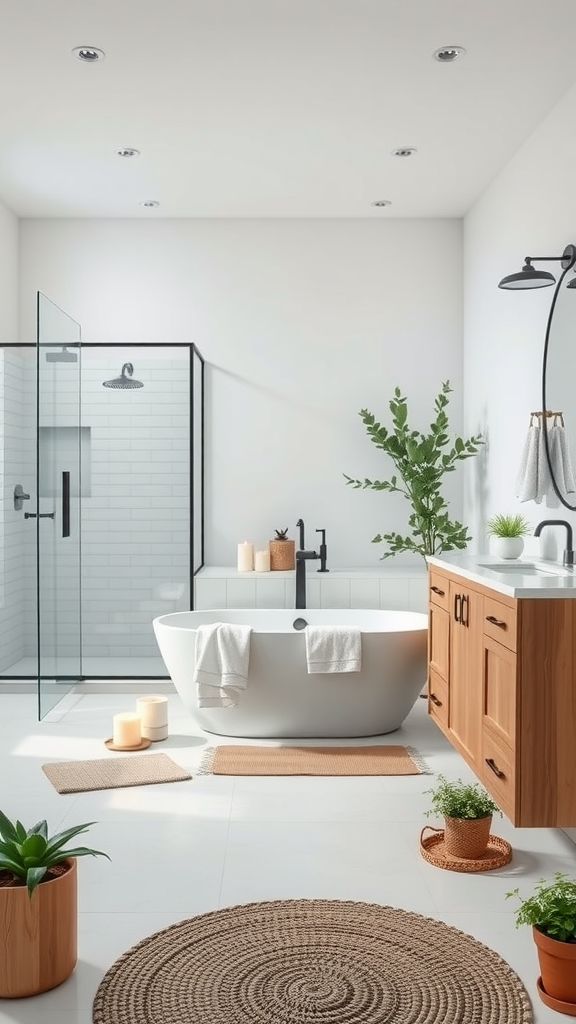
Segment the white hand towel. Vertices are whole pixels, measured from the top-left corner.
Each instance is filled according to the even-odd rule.
[[[198,707],[238,707],[241,693],[247,687],[249,662],[251,627],[237,624],[212,623],[198,627],[196,631],[194,683],[197,689]]]
[[[551,465],[556,483],[562,495],[566,497],[576,491],[568,439],[563,425],[557,424],[552,428],[553,434],[553,441],[550,452]]]
[[[521,501],[536,500],[538,496],[539,443],[540,439],[540,425],[531,425],[526,436],[516,482],[516,495]]]
[[[315,627],[308,625],[305,631],[307,666],[308,674],[357,672],[361,671],[361,633],[359,629],[332,626],[322,627]]]

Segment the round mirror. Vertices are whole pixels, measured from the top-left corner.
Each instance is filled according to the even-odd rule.
[[[542,409],[547,412],[546,453],[554,489],[562,505],[576,512],[576,486],[574,472],[576,465],[576,409],[575,392],[571,369],[576,349],[576,288],[566,286],[576,278],[571,275],[560,283],[552,302],[544,349],[542,373]]]

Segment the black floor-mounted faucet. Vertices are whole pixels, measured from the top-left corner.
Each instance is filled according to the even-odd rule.
[[[571,524],[564,520],[542,520],[536,527],[534,531],[534,536],[539,537],[542,530],[545,526],[564,526],[567,532],[566,543],[566,547],[563,553],[563,565],[567,567],[574,567],[576,559],[573,547],[573,534]]]
[[[296,551],[296,599],[295,606],[297,609],[306,608],[306,560],[315,560],[320,559],[321,566],[318,572],[326,572],[330,571],[326,567],[327,552],[326,539],[326,529],[319,529],[315,532],[321,533],[321,541],[319,553],[314,550],[306,550],[305,545],[305,529],[303,520],[299,519],[296,525],[299,529],[299,550]]]

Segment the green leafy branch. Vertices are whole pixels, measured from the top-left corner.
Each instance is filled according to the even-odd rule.
[[[427,435],[409,428],[408,421],[408,403],[397,386],[389,403],[393,427],[391,431],[377,421],[374,415],[365,408],[359,412],[371,441],[391,458],[397,471],[389,480],[355,479],[344,474],[347,484],[356,488],[402,493],[413,508],[408,520],[412,536],[403,536],[396,532],[379,534],[373,538],[372,543],[387,543],[390,549],[381,556],[387,558],[407,550],[425,556],[455,549],[463,549],[471,539],[465,526],[449,517],[448,504],[441,490],[443,475],[454,471],[458,462],[476,455],[484,439],[479,435],[465,439],[459,436],[450,441],[448,417],[446,411],[452,389],[446,380],[434,403],[435,418]]]

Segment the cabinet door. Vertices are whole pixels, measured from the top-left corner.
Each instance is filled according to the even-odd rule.
[[[471,764],[476,765],[481,761],[482,675],[483,609],[483,596],[458,581],[450,581],[450,665],[449,688],[449,729],[456,745]]]
[[[449,663],[449,640],[450,618],[448,611],[432,603],[429,607],[428,655],[430,671],[448,681]]]
[[[514,751],[516,739],[516,713],[517,661],[515,653],[485,635],[483,642],[484,649],[483,664],[483,706],[482,711],[483,729],[489,731],[498,739],[504,742]]]

